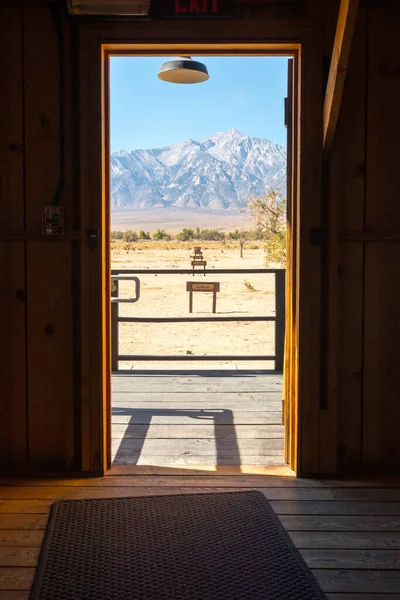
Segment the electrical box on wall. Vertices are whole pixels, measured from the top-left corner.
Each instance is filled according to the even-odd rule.
[[[149,14],[151,0],[67,0],[68,11],[72,14],[79,15],[110,15],[145,16]]]
[[[42,210],[42,231],[43,235],[49,236],[62,235],[64,234],[64,210],[62,206],[55,206],[51,205],[49,206],[44,206]]]

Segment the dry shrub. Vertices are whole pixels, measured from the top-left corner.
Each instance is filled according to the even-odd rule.
[[[250,291],[255,292],[256,290],[250,281],[246,280],[243,283],[247,290]]]

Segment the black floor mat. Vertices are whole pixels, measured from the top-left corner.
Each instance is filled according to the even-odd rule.
[[[260,600],[313,600],[325,598],[314,578],[263,495],[256,491],[243,492],[177,495],[153,497],[60,501],[53,505],[42,549],[30,600]]]

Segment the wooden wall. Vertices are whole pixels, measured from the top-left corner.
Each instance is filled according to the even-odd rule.
[[[400,444],[397,421],[400,408],[400,379],[397,366],[400,358],[400,314],[398,308],[400,297],[400,173],[398,166],[398,145],[400,141],[400,119],[396,108],[400,103],[400,61],[395,46],[400,27],[400,7],[392,3],[373,3],[360,8],[350,59],[349,69],[331,162],[330,213],[333,251],[329,268],[333,277],[333,289],[330,294],[336,339],[332,342],[328,358],[337,369],[332,387],[332,402],[337,401],[337,470],[351,472],[360,471],[399,472]]]
[[[73,461],[74,433],[73,391],[75,382],[74,353],[74,318],[73,297],[75,290],[72,267],[72,241],[74,198],[74,173],[71,168],[72,148],[70,33],[49,9],[15,7],[0,9],[0,79],[1,83],[0,106],[0,281],[1,341],[0,404],[1,416],[0,455],[3,462],[57,469],[70,467]],[[42,206],[60,203],[66,210],[67,232],[60,240],[45,240],[41,234]]]
[[[87,58],[79,55],[79,29],[77,24],[46,7],[29,8],[29,2],[0,9],[0,457],[2,469],[61,471],[82,469],[81,428],[86,428],[95,451],[101,437],[83,420],[90,393],[88,382],[92,375],[88,355],[82,356],[82,337],[86,336],[81,292],[88,256],[81,224],[81,186],[80,127],[87,127],[79,121],[79,65]],[[328,368],[327,409],[309,404],[302,420],[301,436],[305,440],[300,467],[307,474],[397,469],[400,458],[400,438],[396,419],[400,401],[400,378],[396,372],[400,356],[400,318],[398,308],[400,297],[400,175],[396,151],[400,135],[400,63],[395,46],[399,32],[400,10],[391,1],[366,4],[360,9],[338,128],[330,163],[330,187],[321,197],[329,216],[329,255],[324,267],[328,273],[327,302],[329,316],[326,360]],[[44,240],[41,234],[41,206],[60,203],[66,210],[66,234],[58,240]],[[320,30],[314,32],[314,66],[331,52],[338,1],[332,0],[325,12],[324,40]],[[85,470],[96,470],[96,463],[87,462]],[[312,271],[304,276],[312,281]],[[257,41],[261,41],[258,22]]]

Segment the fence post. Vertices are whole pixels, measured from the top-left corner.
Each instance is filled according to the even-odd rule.
[[[276,318],[275,325],[275,370],[279,372],[283,372],[284,354],[285,324],[285,269],[280,269],[275,271],[275,314]]]
[[[111,364],[113,373],[119,370],[119,363],[118,359],[119,349],[119,324],[118,320],[119,314],[119,302],[111,302],[111,340],[112,362]],[[119,279],[112,279],[111,284],[111,294],[112,298],[118,298],[119,294]]]

